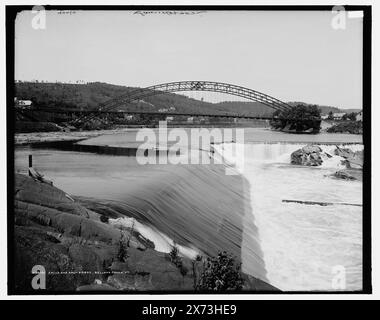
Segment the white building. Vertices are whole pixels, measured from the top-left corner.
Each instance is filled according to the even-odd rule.
[[[13,99],[15,100],[15,106],[17,107],[24,108],[28,108],[32,107],[32,101],[30,100],[18,100],[17,98]]]
[[[363,121],[363,111],[361,111],[357,113],[356,116],[356,121]]]
[[[341,120],[342,118],[345,114],[346,113],[333,113],[333,116],[334,120]]]

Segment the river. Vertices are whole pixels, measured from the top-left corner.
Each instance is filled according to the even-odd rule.
[[[362,206],[317,206],[281,202],[285,199],[361,204],[362,198],[362,183],[358,181],[345,181],[334,179],[328,176],[341,167],[339,157],[334,156],[319,167],[303,167],[290,165],[290,154],[307,143],[319,143],[323,150],[332,154],[335,146],[349,144],[351,149],[358,150],[363,148],[361,135],[338,134],[298,135],[276,132],[261,128],[246,128],[244,143],[244,166],[237,175],[225,175],[225,164],[193,165],[139,165],[134,157],[112,155],[60,149],[56,147],[21,146],[16,148],[15,166],[17,172],[27,173],[27,154],[33,154],[34,167],[54,181],[54,185],[73,195],[92,198],[100,204],[127,216],[134,216],[152,234],[158,250],[169,251],[172,239],[180,246],[183,254],[193,256],[198,253],[214,254],[219,250],[226,250],[234,254],[241,262],[244,271],[286,291],[303,290],[332,290],[333,269],[337,266],[343,266],[346,270],[346,290],[360,290],[362,286]],[[83,141],[82,145],[123,147],[136,146],[136,130],[129,130],[121,133],[101,136]],[[216,145],[217,152],[228,147],[230,143]]]

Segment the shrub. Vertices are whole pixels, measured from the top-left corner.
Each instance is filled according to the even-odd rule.
[[[124,236],[122,235],[119,241],[119,245],[118,249],[117,258],[120,262],[124,262],[126,261],[128,256],[127,253],[127,245],[124,239]]]
[[[343,115],[342,120],[346,120],[345,121],[347,120],[356,121],[356,119],[357,113],[353,112],[349,113],[347,113]]]
[[[178,247],[174,244],[169,254],[170,261],[178,268],[183,276],[184,276],[187,274],[188,270],[183,264],[181,257],[179,256],[179,252]]]
[[[203,270],[197,283],[195,289],[200,291],[203,290],[221,291],[232,290],[241,290],[243,285],[243,281],[240,269],[241,265],[236,263],[232,255],[228,254],[227,252],[223,251],[218,254],[217,257],[208,257],[205,263],[204,262]]]
[[[179,253],[179,251],[176,245],[174,244],[172,247],[172,248],[169,254],[170,260],[170,261],[174,263],[179,260],[180,260]]]
[[[100,221],[104,223],[108,223],[109,221],[109,217],[102,215],[100,217]]]

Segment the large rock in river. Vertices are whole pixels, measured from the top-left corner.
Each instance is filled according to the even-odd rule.
[[[299,165],[312,166],[318,166],[322,164],[323,162],[322,155],[321,157],[322,150],[319,146],[315,145],[308,145],[304,147],[295,151],[291,154],[291,164]]]
[[[335,151],[334,149],[334,154],[341,157],[345,159],[344,164],[346,165],[347,169],[362,169],[363,167],[364,154],[363,150],[355,152],[348,148],[341,148],[337,145]]]

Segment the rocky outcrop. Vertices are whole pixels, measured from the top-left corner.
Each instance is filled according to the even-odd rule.
[[[335,151],[334,149],[334,154],[341,157],[345,159],[343,163],[344,164],[345,164],[347,169],[361,169],[363,168],[364,154],[363,150],[355,152],[348,148],[341,148],[337,145]]]
[[[339,179],[348,180],[357,180],[362,181],[362,173],[364,158],[364,152],[363,150],[355,152],[348,148],[341,148],[337,145],[335,151],[334,149],[334,154],[343,158],[342,163],[347,168],[342,170],[336,171],[332,176]]]
[[[34,265],[43,265],[46,270],[46,289],[52,291],[112,291],[125,290],[130,291],[141,290],[146,291],[155,290],[193,290],[195,275],[192,261],[185,257],[181,257],[183,266],[181,270],[170,261],[167,254],[161,253],[154,250],[154,244],[132,228],[109,223],[109,219],[101,219],[102,215],[107,215],[107,209],[103,207],[100,213],[85,207],[61,190],[53,186],[41,182],[24,175],[15,174],[14,237],[14,264],[15,268],[14,289],[16,293],[26,293],[34,291],[31,286],[32,275],[31,271]],[[278,290],[268,284],[249,276],[245,275],[245,290]],[[125,261],[119,261],[118,255],[121,239],[127,239]],[[111,210],[110,215],[115,215]],[[91,201],[87,198],[86,203]]]
[[[322,149],[319,146],[315,145],[308,145],[304,147],[295,151],[291,154],[291,164],[297,165],[312,166],[320,166],[323,162],[322,155],[327,155],[325,156],[331,157],[332,156],[325,154],[327,153],[322,153]]]

